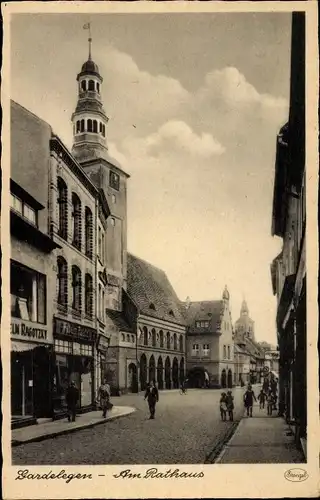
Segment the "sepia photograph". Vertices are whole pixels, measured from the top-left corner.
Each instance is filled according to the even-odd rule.
[[[306,228],[307,212],[306,183],[306,15],[305,11],[186,12],[46,12],[14,12],[10,17],[10,63],[9,119],[8,210],[10,248],[7,297],[10,332],[8,373],[11,461],[23,480],[35,466],[53,467],[118,465],[119,478],[130,477],[132,466],[152,464],[146,474],[155,478],[161,464],[170,478],[188,477],[182,465],[243,464],[289,464],[284,477],[291,482],[307,480],[308,445],[307,280]],[[189,477],[201,477],[201,469],[193,469]]]

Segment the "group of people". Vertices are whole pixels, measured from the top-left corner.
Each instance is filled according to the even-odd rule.
[[[264,409],[267,403],[267,414],[272,417],[272,412],[276,409],[277,399],[277,382],[273,377],[269,383],[269,379],[264,380],[262,388],[258,397],[260,405],[260,409]]]
[[[66,391],[67,416],[69,423],[70,421],[74,422],[76,418],[76,412],[77,404],[79,400],[79,390],[76,386],[74,381],[71,381]],[[107,410],[111,409],[113,405],[110,401],[111,391],[110,386],[105,378],[98,390],[98,400],[97,402],[100,407],[102,411],[102,417],[106,419]]]
[[[234,398],[232,394],[232,391],[228,390],[227,393],[223,392],[221,393],[220,404],[220,412],[222,421],[226,421],[228,414],[230,422],[231,421],[233,421],[234,400]]]

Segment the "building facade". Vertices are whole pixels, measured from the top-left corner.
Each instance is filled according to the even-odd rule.
[[[187,364],[188,376],[190,385],[197,387],[209,386],[212,387],[233,387],[235,380],[233,329],[230,309],[229,305],[230,301],[230,296],[226,287],[223,293],[222,300],[211,301],[191,302],[186,303],[187,333]]]
[[[47,417],[52,415],[53,332],[52,327],[53,306],[55,291],[54,252],[58,245],[50,237],[47,224],[48,212],[48,176],[47,167],[50,157],[49,144],[51,129],[46,123],[17,104],[12,101],[11,106],[11,172],[10,189],[11,193],[10,210],[11,253],[10,268],[11,324],[11,412],[14,425],[23,424],[38,417]]]
[[[305,18],[303,13],[293,13],[292,24],[291,78],[289,122],[281,128],[277,138],[272,224],[272,234],[282,238],[283,244],[281,253],[274,259],[271,268],[273,291],[277,298],[277,323],[279,354],[279,411],[294,428],[297,443],[301,444],[306,454],[307,420],[307,393],[306,326],[306,253],[305,230],[306,226],[305,159]]]

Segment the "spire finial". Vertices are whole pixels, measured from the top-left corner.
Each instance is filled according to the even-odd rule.
[[[91,46],[92,42],[91,31],[91,23],[89,22],[90,23],[86,23],[83,27],[83,29],[88,29],[89,31],[89,36],[88,40],[89,46],[89,55],[88,60],[91,60]]]

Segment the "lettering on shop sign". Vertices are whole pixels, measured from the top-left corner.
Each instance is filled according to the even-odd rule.
[[[89,342],[93,342],[96,337],[96,332],[94,329],[78,324],[69,322],[56,318],[55,317],[54,324],[54,331],[55,335],[62,336],[74,340],[84,340]]]
[[[17,335],[26,337],[39,340],[47,340],[47,331],[43,329],[30,326],[29,326],[24,323],[11,323],[11,335]]]
[[[119,473],[113,474],[113,477],[117,479],[169,479],[174,478],[178,479],[195,478],[204,478],[204,472],[186,472],[179,469],[170,469],[164,472],[160,471],[156,468],[150,468],[143,472],[131,472],[131,469],[122,469]]]

